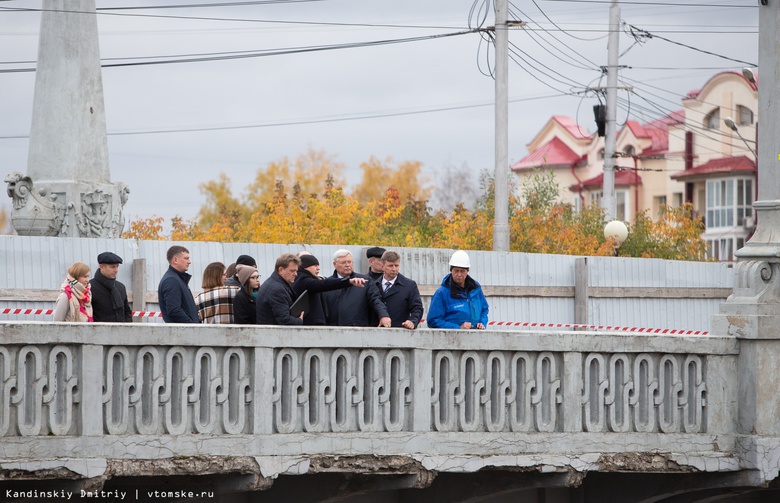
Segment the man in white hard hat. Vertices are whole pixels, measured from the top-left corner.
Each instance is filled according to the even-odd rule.
[[[488,323],[488,314],[489,308],[480,284],[469,275],[470,265],[470,259],[466,252],[459,250],[453,253],[449,262],[450,274],[444,277],[441,285],[436,291],[432,299],[428,314],[427,323],[430,328],[469,329],[485,329]]]

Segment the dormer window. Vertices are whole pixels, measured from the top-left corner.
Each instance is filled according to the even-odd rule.
[[[705,118],[704,123],[706,128],[711,129],[720,129],[720,109],[716,108],[708,114]]]
[[[739,119],[739,125],[750,125],[754,124],[754,116],[753,111],[746,107],[738,104],[737,109],[737,115]]]
[[[624,156],[629,157],[633,157],[636,155],[636,151],[634,147],[635,146],[629,145],[623,149]]]

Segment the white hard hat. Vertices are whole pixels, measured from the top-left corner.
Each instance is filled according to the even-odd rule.
[[[466,252],[458,250],[453,253],[449,262],[449,267],[458,267],[463,268],[470,269],[470,262],[468,254]]]

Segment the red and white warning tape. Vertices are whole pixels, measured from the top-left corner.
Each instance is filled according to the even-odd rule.
[[[535,328],[584,328],[588,329],[625,332],[677,335],[708,335],[707,331],[692,330],[660,329],[623,326],[597,325],[579,324],[548,323],[526,322],[516,322],[490,321],[487,325],[524,327]]]
[[[671,335],[708,335],[708,331],[690,330],[666,329],[648,328],[624,326],[553,323],[523,322],[490,321],[487,325],[514,327],[537,328],[557,328],[566,329],[581,328],[595,330],[652,334]],[[49,315],[53,314],[53,309],[33,309],[5,308],[0,310],[0,314],[21,315]],[[162,317],[162,313],[153,311],[132,311],[132,317],[145,317],[149,318],[158,317]]]
[[[21,315],[53,315],[53,309],[35,309],[5,308],[0,311],[0,314]],[[138,317],[162,317],[162,312],[146,311],[133,311],[131,316]]]

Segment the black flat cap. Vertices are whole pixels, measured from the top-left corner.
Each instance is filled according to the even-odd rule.
[[[237,258],[236,263],[238,265],[248,265],[254,267],[258,267],[254,258],[248,255],[241,255]]]
[[[366,257],[369,258],[375,257],[377,258],[381,258],[383,254],[386,250],[384,248],[378,247],[373,247],[366,250]]]
[[[103,252],[98,255],[97,259],[99,264],[122,264],[123,262],[122,258],[115,254],[111,252]]]

